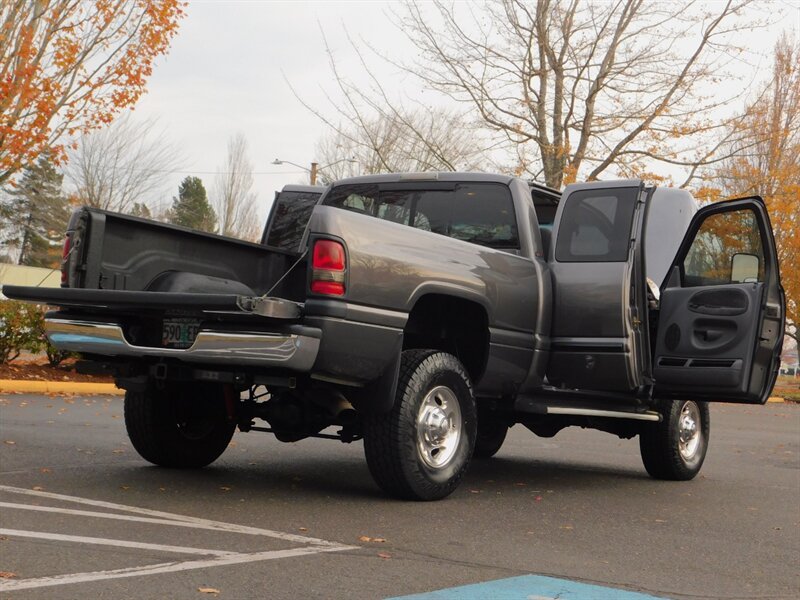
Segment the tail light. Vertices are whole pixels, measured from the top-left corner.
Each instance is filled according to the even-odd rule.
[[[331,240],[320,239],[315,242],[312,255],[311,292],[325,295],[342,296],[345,292],[345,281],[346,255],[344,247],[341,243]]]
[[[71,247],[71,237],[68,233],[65,237],[62,253],[61,268],[61,287],[68,287],[69,281],[68,282],[69,270],[69,262]]]

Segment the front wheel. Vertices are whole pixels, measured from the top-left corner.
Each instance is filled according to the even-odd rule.
[[[661,411],[663,419],[658,423],[648,424],[640,434],[640,451],[645,468],[653,478],[666,480],[691,480],[699,473],[705,458],[709,443],[710,417],[707,403],[691,401],[673,401],[664,403]]]
[[[400,374],[394,405],[388,413],[368,416],[364,424],[364,448],[369,469],[376,483],[387,493],[398,498],[420,500],[437,500],[445,497],[455,490],[467,469],[474,448],[476,435],[476,407],[469,376],[461,363],[452,355],[434,350],[410,350],[402,353]]]
[[[187,383],[182,384],[169,384],[162,390],[150,388],[144,391],[127,391],[125,395],[124,410],[126,428],[132,444],[143,459],[159,466],[177,468],[198,468],[206,466],[218,458],[227,447],[235,430],[235,424],[228,420],[222,387],[218,385]]]

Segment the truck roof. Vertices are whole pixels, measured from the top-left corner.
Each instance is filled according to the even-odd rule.
[[[288,184],[283,187],[281,191],[284,192],[303,192],[320,193],[324,192],[327,186],[312,185],[294,184]]]
[[[474,172],[451,172],[446,172],[393,173],[364,175],[342,179],[334,182],[333,186],[370,183],[391,183],[425,181],[448,181],[471,182],[484,182],[508,184],[515,178],[508,175]]]

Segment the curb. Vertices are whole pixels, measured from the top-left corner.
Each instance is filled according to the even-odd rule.
[[[22,380],[0,380],[0,392],[46,393],[66,393],[89,394],[116,395],[123,395],[125,392],[112,383],[73,382],[57,381]]]

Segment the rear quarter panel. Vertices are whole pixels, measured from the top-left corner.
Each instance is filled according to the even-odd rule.
[[[348,252],[348,271],[346,300],[350,302],[408,313],[419,298],[428,293],[442,293],[474,301],[486,309],[490,326],[520,332],[533,332],[536,326],[537,274],[531,260],[508,252],[479,246],[430,232],[331,207],[317,206],[310,220],[311,235],[331,235],[345,240]]]

